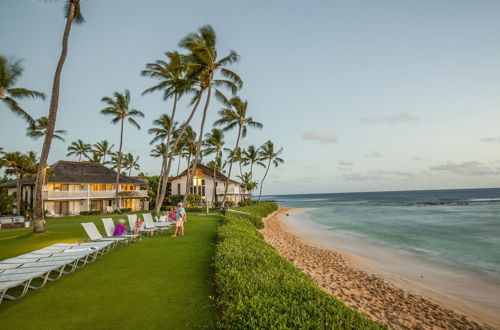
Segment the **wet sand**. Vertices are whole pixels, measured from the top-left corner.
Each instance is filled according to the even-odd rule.
[[[266,241],[270,244],[281,254],[304,272],[310,275],[315,282],[325,291],[335,296],[351,307],[361,312],[373,320],[385,323],[395,329],[491,329],[499,327],[497,323],[483,320],[472,315],[467,315],[449,307],[448,305],[412,292],[415,290],[402,289],[408,281],[401,281],[397,283],[386,281],[375,270],[370,272],[371,265],[361,258],[357,256],[318,246],[301,238],[293,233],[293,227],[283,222],[281,218],[285,213],[292,212],[297,209],[282,207],[264,220],[265,226],[261,231]]]

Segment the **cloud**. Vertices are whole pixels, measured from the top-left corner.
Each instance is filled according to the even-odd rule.
[[[373,158],[383,158],[383,155],[377,152],[373,152],[371,153],[366,155],[366,157]]]
[[[350,161],[339,161],[339,166],[351,167],[354,166],[354,163]]]
[[[375,116],[371,117],[367,116],[363,117],[359,120],[360,123],[375,124],[387,123],[391,124],[398,123],[405,123],[412,122],[420,120],[420,117],[415,116],[407,113],[406,112],[402,112],[397,115]]]
[[[328,132],[324,131],[315,130],[313,131],[308,131],[304,132],[302,136],[304,139],[313,140],[317,140],[321,142],[322,144],[333,143],[337,142],[338,139],[336,135],[333,133]]]
[[[373,171],[365,173],[354,173],[346,174],[342,176],[343,179],[349,181],[356,181],[358,182],[387,180],[402,179],[408,179],[416,177],[416,175],[412,173],[408,172],[392,170],[376,170],[378,171]]]
[[[479,176],[500,174],[500,170],[498,168],[492,169],[477,161],[469,161],[458,163],[448,161],[447,163],[435,166],[430,167],[430,170],[437,171],[442,173],[446,173],[470,176]]]
[[[498,143],[500,143],[500,137],[493,138],[491,137],[489,138],[481,138],[480,141],[481,142]]]
[[[413,156],[409,158],[412,160],[417,161],[421,161],[425,160],[419,157]]]

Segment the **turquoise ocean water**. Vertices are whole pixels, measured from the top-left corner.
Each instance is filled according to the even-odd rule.
[[[311,210],[303,214],[304,221],[320,230],[324,233],[330,231],[336,235],[353,236],[394,249],[407,250],[416,253],[430,260],[441,262],[482,273],[500,279],[500,189],[467,189],[465,190],[447,190],[320,194],[284,195],[269,195],[265,199],[277,201],[280,206],[307,208]]]

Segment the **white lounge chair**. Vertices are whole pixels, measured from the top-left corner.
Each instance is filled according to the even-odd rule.
[[[143,216],[145,224],[145,227],[150,228],[154,228],[158,230],[158,233],[163,233],[167,231],[170,227],[170,225],[169,224],[164,222],[158,223],[153,222],[153,219],[151,214],[149,213],[144,213]]]
[[[54,210],[49,210],[49,216],[54,217],[62,217],[62,214],[56,214]]]
[[[96,242],[108,241],[112,241],[115,242],[115,248],[118,243],[123,244],[125,243],[122,241],[128,241],[126,238],[114,237],[105,238],[102,236],[93,222],[89,222],[87,223],[81,223],[81,224],[84,228],[90,240]]]
[[[127,216],[129,223],[131,231],[133,231],[136,225],[137,217],[137,215],[135,214],[129,214]],[[143,230],[140,231],[141,233],[154,234],[156,230],[156,228],[146,228],[147,226],[145,225]]]
[[[115,225],[112,219],[113,218],[102,218],[102,220],[105,230],[107,236],[112,238],[115,230]],[[136,242],[136,239],[140,239],[143,237],[140,235],[128,234],[124,236],[132,240],[130,241],[132,242]]]

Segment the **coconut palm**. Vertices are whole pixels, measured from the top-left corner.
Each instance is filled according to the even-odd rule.
[[[34,123],[28,126],[26,135],[36,140],[37,139],[45,135],[47,131],[48,122],[48,118],[44,116],[39,118],[40,119],[36,119]],[[61,141],[65,141],[61,134],[66,134],[66,130],[54,130],[53,138],[57,139]]]
[[[284,160],[278,157],[282,152],[284,148],[281,148],[277,151],[275,151],[274,144],[269,140],[263,144],[259,149],[259,153],[260,159],[257,164],[266,168],[266,171],[261,181],[260,187],[259,198],[260,203],[261,199],[263,183],[266,178],[272,163],[276,167],[284,163]]]
[[[150,143],[152,145],[158,142],[164,142],[166,146],[169,145],[165,141],[169,139],[167,136],[176,130],[177,122],[173,123],[173,126],[171,130],[172,121],[170,115],[164,114],[157,119],[153,121],[153,125],[159,126],[148,129],[148,133],[154,136]]]
[[[87,156],[88,161],[91,163],[101,163],[102,157],[94,150],[91,151],[91,156]]]
[[[138,162],[139,160],[139,156],[137,156],[134,160],[134,156],[130,153],[128,153],[124,155],[123,164],[124,169],[129,171],[128,176],[132,175],[131,174],[132,169],[139,170],[140,168],[140,166]]]
[[[236,148],[238,149],[232,150],[234,149],[225,148],[224,151],[226,151],[228,155],[227,158],[230,162],[237,163],[238,163],[239,167],[240,176],[243,176],[242,167],[243,161],[244,163],[244,158],[242,152],[241,147]]]
[[[174,122],[175,118],[177,103],[180,98],[185,94],[193,91],[193,86],[194,80],[187,75],[186,67],[183,62],[183,56],[176,52],[167,52],[165,54],[169,61],[158,60],[154,63],[150,63],[146,65],[146,70],[142,70],[142,75],[159,80],[158,84],[145,90],[142,95],[156,91],[163,91],[163,97],[165,101],[173,97],[173,104],[170,118],[170,123]],[[163,201],[165,195],[168,182],[168,177],[173,157],[167,157],[163,159],[159,183],[159,189],[160,193],[156,197],[156,206],[153,213],[158,215],[161,205],[160,201]],[[171,140],[175,125],[168,125],[168,128],[162,133],[166,146],[170,146]],[[188,125],[197,109],[201,96],[194,102],[194,106],[186,125]],[[158,124],[163,124],[162,119],[167,119],[160,117]],[[161,179],[162,173],[166,173],[165,177]],[[156,132],[151,133],[156,135]]]
[[[35,123],[33,119],[16,101],[26,98],[38,98],[45,99],[45,95],[41,92],[30,90],[20,87],[13,87],[21,76],[24,70],[21,65],[21,61],[18,61],[9,63],[8,59],[0,55],[0,101],[4,104],[15,114],[21,116],[31,125]]]
[[[17,215],[21,215],[21,205],[22,193],[21,191],[23,178],[28,175],[36,173],[37,167],[36,156],[34,152],[30,152],[26,154],[22,154],[19,152],[14,152],[4,154],[0,160],[1,166],[6,168],[5,170],[5,174],[10,175],[14,175],[16,178],[16,207]]]
[[[213,177],[215,182],[217,167],[218,164],[217,159],[221,159],[222,150],[224,145],[224,135],[222,131],[218,129],[213,128],[210,133],[205,134],[204,148],[205,146],[204,152],[203,150],[204,155],[209,155],[215,153],[213,171]],[[212,198],[211,205],[214,205],[216,193],[216,187],[214,183],[214,189]]]
[[[54,77],[49,110],[47,130],[45,136],[40,159],[40,163],[36,179],[35,188],[34,226],[33,232],[38,233],[46,232],[45,222],[43,220],[43,209],[42,191],[45,180],[47,169],[47,161],[55,128],[59,98],[60,80],[63,66],[67,55],[68,45],[68,41],[71,28],[73,22],[78,23],[85,22],[81,13],[80,6],[80,0],[67,0],[65,8],[66,23],[63,36],[61,53],[59,58]]]
[[[262,129],[263,125],[261,123],[254,121],[252,117],[247,117],[248,101],[243,101],[237,96],[235,96],[226,103],[230,106],[219,111],[221,118],[214,123],[215,126],[224,126],[223,131],[228,131],[238,126],[238,131],[236,143],[233,153],[234,155],[236,153],[239,147],[240,139],[246,137],[247,133],[248,127]],[[225,191],[222,203],[223,208],[224,207],[232,169],[234,159],[230,159],[230,164],[229,171],[225,187]]]
[[[243,188],[245,192],[250,192],[257,187],[257,183],[252,181],[251,176],[249,172],[247,172],[242,175],[238,176],[238,177],[241,181],[241,188]]]
[[[3,151],[3,147],[0,147],[0,155],[2,155],[6,153]]]
[[[130,124],[140,129],[140,126],[133,117],[144,117],[144,114],[140,111],[136,109],[129,109],[130,101],[130,92],[127,89],[123,94],[116,92],[114,94],[114,98],[108,97],[104,97],[100,100],[108,106],[101,110],[101,114],[108,116],[112,116],[111,123],[116,124],[120,123],[120,138],[119,149],[117,155],[117,164],[115,190],[115,204],[117,208],[120,208],[118,192],[119,188],[119,181],[122,158],[123,156],[122,151],[124,127],[124,122],[126,118]]]
[[[254,145],[249,145],[243,152],[243,156],[242,154],[244,165],[246,165],[250,164],[250,182],[253,178],[253,166],[256,162],[260,160],[258,151],[255,147]]]
[[[111,155],[114,144],[110,145],[108,141],[107,140],[103,140],[93,145],[93,147],[94,147],[92,151],[95,155],[99,157],[100,161],[98,162],[102,162],[103,165],[106,161],[105,159],[107,155]]]
[[[161,143],[156,145],[155,146],[151,151],[149,155],[155,158],[162,158],[162,159],[166,157],[166,154],[167,150],[165,144]]]
[[[207,96],[202,116],[200,127],[193,168],[195,168],[200,160],[204,128],[205,123],[212,92],[212,87],[215,87],[215,96],[220,100],[227,100],[225,96],[216,88],[225,87],[230,89],[233,95],[242,87],[243,83],[240,77],[232,71],[225,67],[238,61],[239,57],[235,51],[231,51],[228,55],[218,60],[216,44],[216,36],[215,32],[211,26],[207,25],[198,29],[198,33],[192,33],[185,37],[179,44],[180,47],[190,51],[185,60],[191,76],[197,78],[201,91],[207,90]],[[216,73],[220,73],[222,80],[215,77]]]
[[[68,151],[67,156],[69,156],[74,155],[79,157],[79,161],[81,161],[81,157],[84,156],[85,158],[89,158],[89,154],[93,151],[92,150],[91,144],[84,143],[83,141],[79,139],[80,140],[74,141],[73,141],[69,147],[67,149]]]

